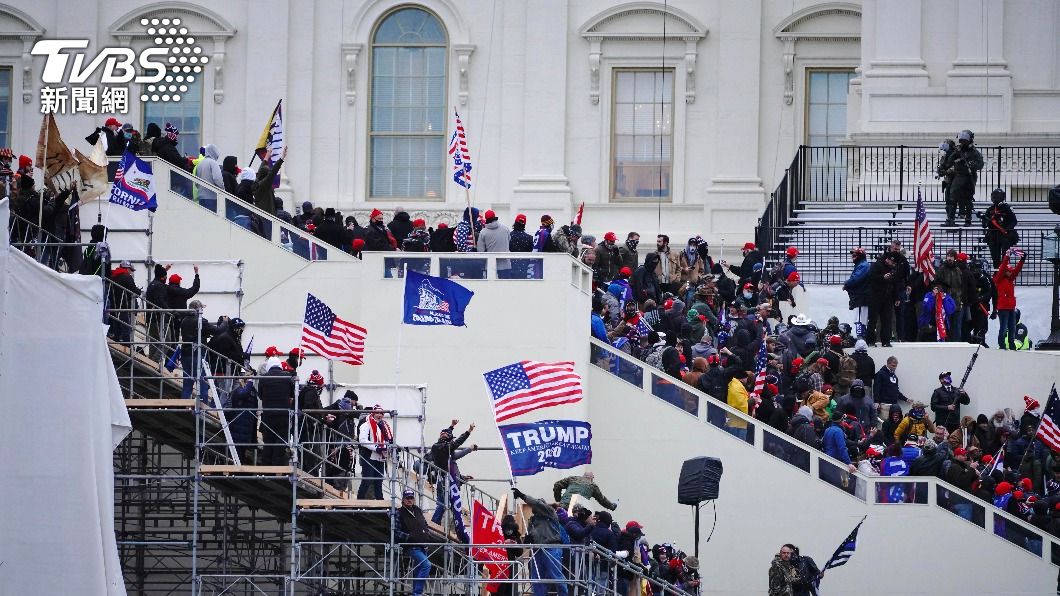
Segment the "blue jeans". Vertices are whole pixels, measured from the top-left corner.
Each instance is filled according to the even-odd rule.
[[[962,308],[963,309],[956,310],[950,318],[950,327],[948,330],[947,341],[952,342],[958,342],[962,340],[964,317],[966,310]]]
[[[726,425],[723,429],[740,439],[746,441],[747,437],[747,428],[737,428]]]
[[[199,398],[204,402],[208,400],[209,387],[206,378],[204,367],[199,357],[196,372],[196,362],[197,350],[193,350],[188,346],[180,346],[181,353],[180,360],[182,369],[183,379],[182,392],[181,396],[186,399],[191,397],[195,382],[193,377],[197,376],[199,380]]]
[[[591,596],[601,596],[607,593],[607,586],[609,582],[610,573],[607,567],[594,566],[590,568],[591,584]]]
[[[357,498],[362,499],[371,498],[379,500],[383,499],[382,488],[382,482],[383,472],[385,468],[385,462],[372,459],[362,455],[362,479],[358,489]]]
[[[530,565],[532,579],[544,579],[563,580],[561,565],[562,557],[562,549],[556,548],[537,549],[533,556],[533,560]],[[558,596],[568,596],[568,590],[566,584],[562,583],[545,584],[536,582],[533,586],[533,596],[546,596],[550,588],[554,588]]]
[[[998,310],[999,327],[998,343],[999,349],[1007,349],[1016,350],[1015,342],[1016,326],[1015,314],[1013,310]]]
[[[432,521],[437,524],[441,524],[445,511],[450,506],[449,489],[449,484],[444,477],[436,479],[436,505],[435,510],[432,516]]]
[[[425,589],[426,579],[429,575],[432,567],[425,549],[421,547],[411,547],[407,551],[414,563],[412,573],[414,578],[412,594],[416,596],[422,595]]]

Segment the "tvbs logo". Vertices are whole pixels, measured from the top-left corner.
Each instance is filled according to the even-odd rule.
[[[100,84],[148,84],[160,82],[165,76],[167,66],[165,57],[170,53],[170,49],[154,47],[142,50],[139,54],[128,48],[103,48],[86,64],[86,54],[75,50],[83,50],[89,46],[88,40],[43,40],[36,42],[31,51],[33,55],[47,57],[41,79],[46,84],[60,84],[65,83],[80,84],[85,82],[102,67]],[[136,74],[138,65],[142,74]],[[65,77],[69,66],[69,77]]]

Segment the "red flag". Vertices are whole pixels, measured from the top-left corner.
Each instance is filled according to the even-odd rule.
[[[471,540],[472,544],[504,544],[504,538],[499,522],[493,514],[476,499],[473,503]],[[490,578],[495,579],[505,579],[509,577],[509,568],[507,552],[505,548],[472,548],[472,559],[483,563]],[[499,583],[488,583],[486,587],[488,592],[495,593],[499,588]]]
[[[936,300],[935,309],[935,313],[937,332],[937,341],[946,341],[947,337],[946,319],[944,301],[944,295],[941,291],[935,295]]]
[[[584,202],[582,202],[579,207],[576,218],[575,224],[580,226],[582,222],[582,218],[584,206]]]

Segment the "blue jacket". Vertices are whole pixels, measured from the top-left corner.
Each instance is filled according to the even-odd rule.
[[[870,266],[867,260],[862,259],[855,265],[851,274],[843,286],[849,297],[849,308],[852,309],[868,305],[868,275],[870,270]]]
[[[822,449],[826,454],[847,464],[851,464],[851,461],[846,444],[846,436],[841,426],[837,423],[832,423],[826,429],[823,435],[822,442]]]
[[[591,332],[592,336],[604,342],[609,342],[605,325],[601,317],[595,312],[591,314]]]

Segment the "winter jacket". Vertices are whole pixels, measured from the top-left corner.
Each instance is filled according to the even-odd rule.
[[[324,218],[317,227],[314,234],[319,240],[341,249],[349,247],[353,239],[348,239],[349,231],[338,222],[333,215]]]
[[[85,137],[86,142],[92,146],[96,145],[101,134],[105,136],[105,155],[112,157],[118,157],[122,156],[127,144],[127,140],[123,133],[122,128],[115,132],[104,126],[105,127],[98,127],[89,135]]]
[[[224,158],[221,168],[221,172],[223,183],[223,187],[225,191],[233,195],[237,193],[239,181],[238,180],[237,157],[229,155]]]
[[[172,309],[187,309],[188,301],[199,292],[200,284],[199,274],[195,274],[191,287],[185,288],[180,286],[179,283],[169,283],[167,287],[166,300],[167,308]]]
[[[228,371],[222,372],[222,366],[228,366],[230,361],[237,366],[241,366],[244,359],[244,352],[240,340],[231,329],[213,336],[208,343],[207,347],[218,354],[208,353],[208,359],[213,371],[218,374],[232,374],[236,371]]]
[[[392,251],[396,249],[390,242],[389,230],[380,222],[370,222],[365,231],[365,242],[364,251]]]
[[[477,221],[474,224],[474,242],[472,236],[472,228],[470,223],[465,219],[456,225],[454,232],[453,240],[455,245],[456,252],[467,253],[476,252],[477,248],[476,245],[477,239],[480,234],[482,227]]]
[[[847,464],[851,464],[851,459],[847,448],[846,439],[846,434],[840,424],[833,422],[826,429],[822,438],[822,450],[826,454]]]
[[[747,390],[742,381],[734,377],[728,384],[727,397],[727,404],[745,414],[749,414],[749,395]],[[731,428],[746,429],[748,423],[741,418],[735,417],[730,417],[727,422],[727,426]]]
[[[177,147],[177,142],[166,137],[159,137],[152,142],[151,147],[154,154],[159,158],[171,164],[181,170],[189,171],[186,160],[181,155]]]
[[[619,248],[613,245],[609,247],[605,240],[597,245],[594,250],[595,256],[595,260],[593,268],[594,272],[594,277],[598,285],[607,284],[616,278],[622,266],[622,260]]]
[[[220,154],[218,148],[213,144],[208,144],[204,146],[204,157],[199,163],[196,170],[196,175],[202,180],[219,188],[225,188],[225,184],[220,163],[219,162]]]
[[[888,407],[886,417],[883,421],[881,427],[881,438],[887,445],[891,445],[895,443],[895,431],[903,419],[900,417],[902,413],[901,408],[898,404],[892,404]]]
[[[970,403],[970,399],[967,394],[950,385],[943,385],[933,391],[930,401],[930,408],[934,413],[935,423],[949,429],[956,428],[961,418],[960,413],[960,405],[966,405]],[[955,406],[952,411],[947,408],[951,405]]]
[[[978,480],[978,473],[970,467],[969,463],[953,458],[950,463],[945,475],[945,480],[956,487],[967,492],[971,492],[973,484]]]
[[[801,414],[797,414],[791,418],[788,434],[797,440],[809,446],[816,448],[818,444],[816,434],[812,422]]]
[[[257,415],[258,401],[258,394],[254,384],[249,382],[237,387],[230,393],[231,407],[235,409],[246,409],[237,413],[227,413],[230,418],[229,426],[234,444],[248,444],[257,442],[256,437],[258,419]]]
[[[868,305],[868,278],[870,266],[866,258],[860,258],[855,265],[851,274],[843,285],[843,290],[848,293],[849,301],[849,309],[853,310],[860,307]]]
[[[959,448],[964,448],[969,451],[972,448],[982,448],[980,441],[975,432],[976,428],[974,419],[970,416],[963,416],[959,427],[949,433],[947,440],[952,450]]]
[[[753,277],[754,269],[754,265],[762,262],[762,257],[760,252],[756,250],[750,250],[743,258],[741,265],[737,266],[729,265],[729,270],[740,278],[740,282],[745,282]]]
[[[845,414],[847,405],[853,405],[855,414],[864,429],[868,429],[874,427],[878,424],[873,400],[866,395],[857,398],[848,393],[840,397],[837,401],[836,409]]]
[[[691,258],[686,250],[680,252],[678,257],[681,281],[696,284],[705,273],[706,261],[699,256],[698,252],[693,252]],[[683,272],[686,269],[691,269],[688,273]]]
[[[182,317],[179,324],[180,332],[180,337],[182,342],[195,342],[200,336],[203,345],[205,345],[209,339],[222,332],[217,326],[204,319],[201,315],[189,314]],[[182,345],[182,349],[188,347]],[[200,334],[200,323],[201,325],[201,337]]]
[[[668,246],[664,252],[655,252],[658,259],[655,265],[654,272],[660,284],[677,283],[681,281],[681,274],[679,256],[679,251],[671,250]],[[668,275],[664,277],[663,258],[668,262]]]
[[[259,386],[258,390],[262,409],[291,409],[295,398],[293,377],[291,373],[284,370],[278,365],[268,370],[258,382]]]
[[[145,298],[148,308],[155,308],[164,309],[168,308],[167,291],[167,285],[164,278],[152,280],[147,286]]]
[[[510,233],[509,229],[497,221],[492,221],[484,226],[479,233],[477,237],[477,244],[478,252],[509,252]],[[498,271],[508,271],[511,267],[509,259],[497,259],[497,264],[496,266]]]
[[[936,279],[946,285],[946,291],[953,299],[958,311],[962,306],[964,297],[963,292],[964,284],[961,271],[956,262],[943,262],[937,271]]]
[[[895,404],[900,400],[906,401],[905,397],[901,392],[899,388],[897,376],[887,366],[883,366],[877,372],[873,380],[873,399],[876,404]]]
[[[639,265],[639,253],[635,250],[630,249],[627,244],[623,244],[618,247],[621,263],[620,267],[628,267],[632,271],[636,270]]]
[[[811,391],[809,395],[804,399],[803,404],[811,408],[815,417],[825,420],[829,417],[828,416],[826,409],[830,402],[829,396],[818,391]]]
[[[416,505],[407,506],[403,505],[394,512],[394,531],[397,542],[402,543],[418,544],[439,542],[429,531],[429,527],[422,510]]]
[[[393,219],[387,226],[399,246],[408,235],[412,231],[413,227],[410,215],[404,211],[397,212]]]
[[[934,423],[926,417],[920,420],[915,420],[909,416],[905,416],[895,429],[893,435],[896,442],[900,442],[908,435],[915,435],[919,437],[927,436],[928,432],[933,433],[935,429]]]
[[[862,380],[867,389],[872,389],[874,378],[876,371],[875,363],[872,357],[866,352],[860,352],[856,351],[850,355],[855,360],[856,366],[856,371],[855,378]]]
[[[257,172],[253,186],[254,204],[263,211],[270,214],[275,214],[275,195],[273,187],[273,181],[275,177],[279,172],[284,162],[282,158],[275,161],[272,165],[262,162]]]
[[[555,482],[553,486],[553,492],[554,500],[561,503],[566,509],[569,505],[573,495],[578,495],[585,499],[594,499],[604,507],[613,511],[617,506],[605,497],[594,482],[583,476],[570,476]]]
[[[1003,311],[1014,310],[1016,307],[1016,300],[1014,288],[1014,283],[1020,272],[1024,264],[1026,256],[1022,256],[1020,260],[1014,267],[1010,267],[1008,254],[1006,253],[1003,257],[997,272],[993,275],[993,282],[996,289],[996,297],[994,301],[994,310]]]
[[[444,471],[449,471],[451,462],[462,457],[468,453],[471,449],[460,449],[461,445],[469,438],[470,431],[467,431],[452,439],[447,441],[440,440],[430,447],[431,460],[437,467]],[[446,430],[452,435],[453,428],[449,426]]]
[[[111,288],[111,308],[122,309],[127,309],[136,308],[136,299],[143,291],[136,285],[131,270],[120,267],[113,270],[111,274],[111,278],[114,287]]]
[[[563,544],[562,537],[558,530],[560,526],[560,521],[555,511],[542,499],[530,497],[519,492],[516,496],[522,498],[530,507],[533,514],[527,524],[527,537],[529,542],[535,544]]]
[[[633,289],[634,297],[638,302],[642,302],[648,299],[658,300],[661,294],[658,279],[654,273],[658,260],[658,255],[655,253],[649,253],[646,257],[643,265],[637,268],[630,281],[631,288]]]

